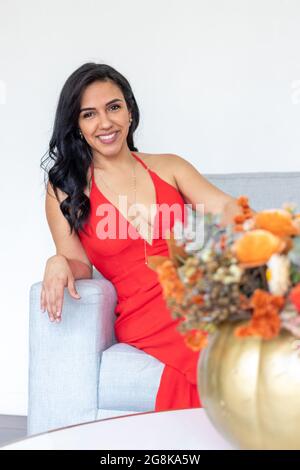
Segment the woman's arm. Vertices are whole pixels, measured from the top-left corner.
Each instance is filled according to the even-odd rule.
[[[87,256],[79,238],[73,230],[72,236],[70,233],[70,229],[67,221],[60,210],[59,204],[67,195],[58,190],[60,197],[60,201],[57,200],[51,186],[48,181],[45,207],[47,220],[56,248],[56,254],[64,256],[68,262],[73,274],[74,279],[92,278],[92,266]]]
[[[175,154],[168,155],[168,162],[171,164],[173,173],[179,190],[184,198],[185,202],[190,204],[195,211],[197,209],[196,204],[204,204],[204,213],[222,214],[221,225],[225,225],[234,222],[234,217],[242,212],[241,208],[237,203],[236,199],[230,195],[224,192],[215,186],[199,173],[197,169],[189,162],[183,158]]]
[[[64,295],[64,288],[67,286],[71,296],[77,299],[80,297],[76,290],[75,280],[78,279],[92,278],[92,266],[86,254],[78,236],[73,232],[71,236],[69,226],[59,207],[59,202],[56,198],[52,188],[48,182],[45,204],[47,221],[56,247],[56,254],[47,260],[41,292],[41,310],[45,312],[46,308],[51,321],[60,321]]]
[[[85,262],[75,259],[66,258],[73,274],[74,278],[74,279],[78,280],[79,279],[88,279],[92,278],[92,267],[87,265]]]

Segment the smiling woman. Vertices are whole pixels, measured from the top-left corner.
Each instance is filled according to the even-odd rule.
[[[41,304],[43,309],[47,308],[50,319],[60,321],[62,308],[64,287],[68,286],[71,295],[76,299],[75,279],[90,277],[92,265],[114,284],[118,299],[116,310],[115,333],[117,340],[132,345],[155,357],[165,364],[155,404],[155,411],[201,406],[197,388],[197,372],[198,354],[187,348],[182,336],[176,328],[178,321],[172,318],[163,297],[162,289],[155,272],[147,266],[147,255],[169,256],[165,233],[162,227],[159,209],[164,205],[169,208],[174,205],[182,209],[177,213],[170,212],[168,230],[172,229],[177,218],[184,220],[186,203],[201,203],[214,212],[225,210],[230,217],[239,210],[233,198],[212,185],[186,160],[176,155],[153,155],[139,153],[134,144],[133,135],[139,123],[139,110],[130,85],[126,78],[110,66],[103,64],[88,63],[83,65],[68,78],[61,92],[56,113],[53,134],[50,141],[48,158],[53,165],[49,170],[42,160],[42,165],[49,177],[46,205],[47,220],[56,246],[56,254],[47,263],[42,287]],[[150,239],[130,221],[128,213],[122,209],[118,201],[121,194],[135,207],[138,203],[147,208],[157,204],[158,209],[154,218],[148,218],[147,222],[151,235]],[[97,229],[104,216],[101,210],[104,206],[116,210],[116,222],[118,229],[121,223],[126,230],[126,237],[108,236],[104,239],[97,237]],[[159,234],[154,239],[153,233]]]

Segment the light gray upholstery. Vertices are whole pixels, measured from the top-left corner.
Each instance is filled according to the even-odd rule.
[[[280,207],[285,202],[294,202],[300,206],[300,172],[288,172],[284,173],[276,172],[271,172],[267,173],[246,173],[205,175],[207,179],[222,190],[235,197],[241,195],[245,195],[249,197],[250,206],[256,210],[260,210]]]
[[[164,365],[155,358],[132,346],[122,343],[117,343],[112,346],[102,353],[102,357],[99,380],[98,401],[99,409],[113,409],[117,403],[119,410],[131,410],[141,412],[154,409],[156,393],[159,385],[160,378]]]

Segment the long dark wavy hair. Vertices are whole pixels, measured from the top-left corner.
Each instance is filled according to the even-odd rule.
[[[85,63],[73,72],[66,81],[61,91],[56,111],[53,131],[48,150],[42,157],[40,166],[45,172],[45,185],[47,186],[49,180],[58,201],[57,187],[68,195],[60,204],[60,209],[69,223],[71,234],[74,228],[76,235],[83,227],[90,214],[90,201],[84,192],[84,188],[88,185],[87,172],[92,160],[92,150],[85,140],[80,138],[78,123],[82,95],[87,86],[96,81],[112,81],[121,89],[129,111],[131,112],[132,122],[127,135],[127,145],[131,151],[139,151],[134,145],[133,135],[139,123],[139,109],[130,85],[127,79],[111,66],[105,64]]]

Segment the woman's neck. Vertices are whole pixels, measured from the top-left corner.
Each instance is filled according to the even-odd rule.
[[[126,170],[130,166],[132,166],[132,161],[134,158],[131,152],[128,147],[122,151],[118,154],[114,155],[104,155],[97,152],[93,153],[93,163],[95,168],[101,169],[108,172],[116,170],[116,169],[121,170]]]

